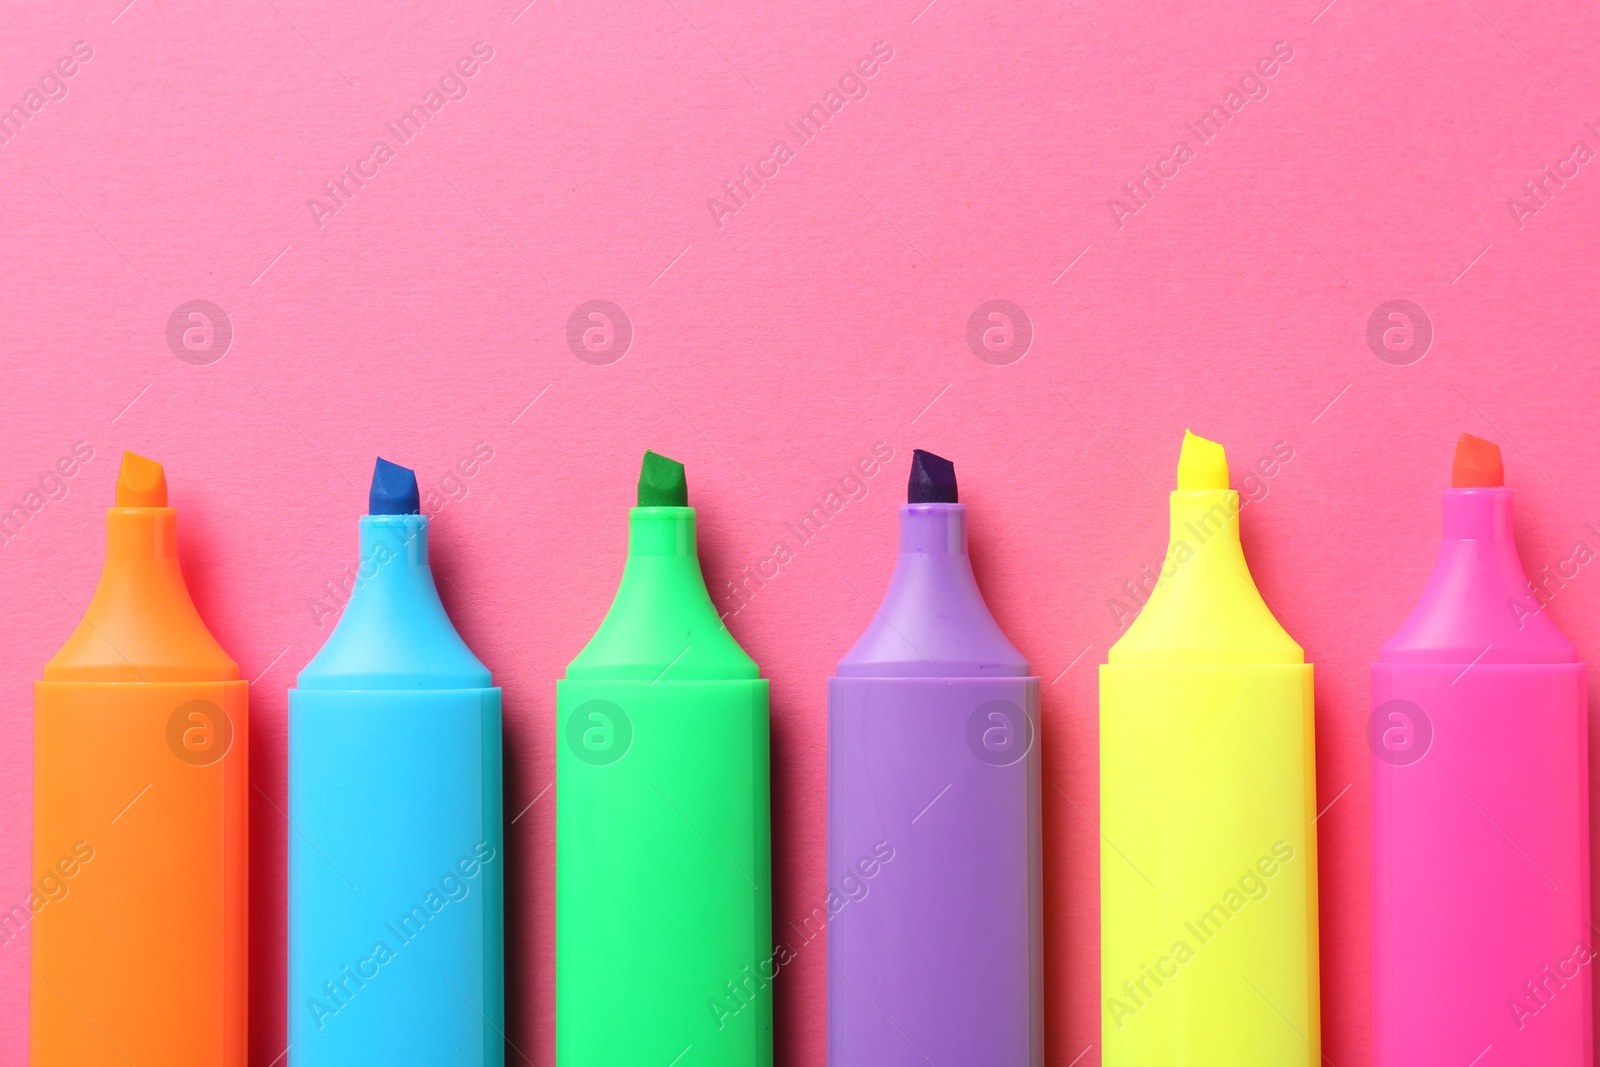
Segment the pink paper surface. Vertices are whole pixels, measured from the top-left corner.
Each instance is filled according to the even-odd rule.
[[[1600,13],[1584,3],[1252,4],[965,3],[471,2],[450,5],[68,1],[12,9],[0,40],[0,114],[1,272],[0,507],[26,513],[0,549],[0,905],[24,900],[29,880],[30,686],[92,595],[120,450],[134,449],[166,464],[193,597],[253,685],[251,1065],[269,1067],[284,1050],[285,689],[327,636],[375,453],[415,467],[434,497],[434,561],[452,617],[506,690],[510,1063],[553,1061],[553,681],[599,623],[619,576],[639,453],[650,446],[687,462],[708,577],[735,633],[772,678],[776,924],[803,916],[824,898],[825,676],[865,626],[889,579],[909,451],[924,446],[956,460],[981,580],[997,617],[1043,676],[1049,1062],[1098,1064],[1096,665],[1119,634],[1117,603],[1164,551],[1167,490],[1185,426],[1226,443],[1236,474],[1289,448],[1242,518],[1257,582],[1316,666],[1324,1055],[1339,1067],[1369,1063],[1368,663],[1420,594],[1437,541],[1438,501],[1456,436],[1467,430],[1504,444],[1530,574],[1600,542],[1596,257],[1600,244]],[[776,987],[779,1063],[824,1063],[824,944],[807,946]],[[882,442],[895,458],[773,574],[763,559]],[[27,935],[0,946],[0,1063],[25,1060]],[[1600,579],[1592,562],[1556,588],[1549,610],[1588,655],[1600,647]],[[62,484],[40,481],[80,441],[94,458]],[[622,307],[629,329],[577,317],[595,299]],[[482,442],[494,455],[468,480],[450,472]],[[974,312],[997,298],[1022,309],[1007,325]],[[426,122],[403,139],[393,128],[415,103]],[[1226,121],[1203,138],[1191,129],[1215,104]],[[182,306],[211,301],[210,329]]]

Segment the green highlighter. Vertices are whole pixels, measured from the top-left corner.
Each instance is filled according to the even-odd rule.
[[[629,513],[629,553],[618,591],[600,627],[557,685],[556,1053],[558,1067],[623,1067],[677,1064],[698,1067],[768,1067],[772,1062],[772,980],[776,971],[771,934],[768,682],[723,624],[706,589],[697,554],[695,511],[688,506],[683,465],[646,451],[636,506]]]

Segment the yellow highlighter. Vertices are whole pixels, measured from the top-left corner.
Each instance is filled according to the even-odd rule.
[[[1240,543],[1240,494],[1228,488],[1227,460],[1221,445],[1186,433],[1170,502],[1171,538],[1158,583],[1143,610],[1112,649],[1100,675],[1102,1000],[1104,1067],[1317,1067],[1320,1049],[1312,668],[1263,600],[1250,574]]]

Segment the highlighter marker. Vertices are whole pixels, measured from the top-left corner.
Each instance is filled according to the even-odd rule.
[[[723,625],[706,589],[697,554],[695,509],[688,507],[684,467],[647,451],[629,524],[628,557],[615,598],[593,638],[569,665],[557,688],[556,1052],[558,1067],[609,1067],[680,1063],[680,1067],[765,1067],[772,1062],[772,980],[775,975],[771,931],[768,682]]]
[[[968,555],[966,506],[958,502],[954,467],[947,459],[915,450],[907,502],[900,510],[899,555],[887,594],[874,619],[829,680],[828,969],[828,1060],[831,1067],[925,1067],[929,1061],[1004,1067],[1039,1067],[1043,1064],[1040,847],[1039,680],[996,623],[982,598]]]
[[[1241,548],[1238,492],[1231,490],[1222,446],[1186,433],[1170,503],[1170,542],[1155,590],[1101,669],[1101,877],[1103,1062],[1109,1067],[1176,1067],[1223,1064],[1317,1067],[1320,1045],[1312,668],[1258,593]]]
[[[1586,666],[1544,609],[1523,571],[1513,536],[1512,503],[1497,445],[1466,434],[1458,443],[1451,488],[1443,490],[1443,537],[1437,562],[1419,603],[1373,664],[1369,741],[1374,755],[1372,812],[1374,1067],[1440,1067],[1471,1063],[1582,1067],[1592,1064],[1591,993],[1595,935],[1590,924]]]
[[[125,1067],[126,1063],[244,1067],[246,1059],[248,684],[205,626],[187,592],[177,555],[176,518],[161,465],[125,452],[116,488],[116,505],[107,512],[107,556],[97,589],[79,627],[47,665],[35,687],[30,1062],[36,1067]]]
[[[429,563],[429,519],[421,514],[415,473],[379,458],[371,485],[368,513],[359,520],[360,562],[353,592],[332,634],[289,692],[288,1018],[290,1067],[383,1063],[416,1067],[499,1067],[504,1061],[502,769],[502,693],[454,628],[440,600]]]

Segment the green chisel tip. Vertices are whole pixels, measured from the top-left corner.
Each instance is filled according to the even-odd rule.
[[[684,465],[648,449],[644,455],[638,487],[637,505],[641,507],[687,507],[687,491]]]

